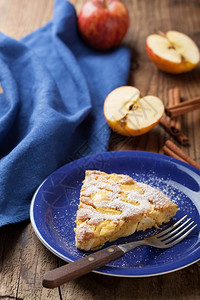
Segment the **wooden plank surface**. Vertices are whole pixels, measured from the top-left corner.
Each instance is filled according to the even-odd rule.
[[[200,264],[196,263],[184,269],[165,275],[146,278],[119,278],[99,275],[92,273],[70,282],[57,289],[52,290],[44,289],[41,285],[42,277],[45,272],[64,263],[52,254],[40,243],[28,221],[20,224],[11,225],[0,229],[0,299],[21,299],[25,300],[64,299],[97,300],[104,299],[115,300],[127,299],[145,300],[143,299],[162,300],[172,299],[191,300],[200,299]],[[164,73],[155,68],[148,59],[145,50],[145,38],[156,29],[164,31],[171,29],[179,30],[189,35],[200,47],[200,6],[198,0],[185,1],[173,0],[124,0],[129,9],[131,24],[129,31],[124,41],[132,50],[132,60],[129,83],[137,87],[143,95],[151,94],[160,97],[166,103],[168,89],[177,86],[181,89],[181,96],[186,99],[192,98],[200,95],[200,66],[190,73],[176,76]],[[0,0],[0,31],[14,38],[19,39],[47,22],[53,16],[53,0]],[[111,149],[128,149],[145,150],[160,153],[163,143],[170,136],[158,124],[152,131],[140,137],[134,138],[123,138],[115,134],[112,135]],[[190,141],[190,146],[181,148],[188,154],[200,163],[200,111],[195,111],[182,117],[183,129]],[[78,12],[85,0],[72,0]]]

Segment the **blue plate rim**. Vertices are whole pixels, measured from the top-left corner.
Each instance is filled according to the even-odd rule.
[[[193,171],[200,176],[200,170],[193,166],[189,164],[174,158],[158,153],[136,150],[125,150],[121,151],[111,151],[103,152],[86,156],[70,162],[64,165],[57,169],[48,176],[43,181],[39,186],[33,195],[30,207],[30,218],[32,226],[37,236],[43,245],[51,252],[58,257],[62,259],[67,262],[73,262],[74,260],[67,258],[61,254],[50,245],[40,233],[40,232],[36,225],[33,210],[36,196],[38,192],[48,178],[53,174],[60,171],[67,166],[74,163],[79,162],[96,157],[101,156],[108,156],[113,154],[120,155],[128,154],[133,153],[142,157],[144,156],[148,158],[158,158],[159,160],[163,160],[168,161],[180,165],[184,166],[188,169]],[[199,261],[200,259],[200,252],[199,257],[192,260],[185,258],[186,262],[184,265],[180,265],[171,269],[162,271],[162,267],[161,266],[154,268],[150,268],[145,270],[147,272],[143,275],[142,269],[138,272],[137,268],[137,274],[130,274],[127,272],[125,272],[129,274],[118,274],[113,272],[115,267],[106,266],[99,269],[92,271],[96,273],[109,276],[122,277],[134,278],[143,277],[149,277],[161,275],[171,273],[185,268]],[[155,268],[154,272],[150,271]],[[132,269],[125,269],[129,271]],[[159,269],[160,271],[156,270]]]

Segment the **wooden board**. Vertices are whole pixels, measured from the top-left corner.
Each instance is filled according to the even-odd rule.
[[[70,282],[53,290],[44,289],[41,285],[43,273],[64,263],[47,250],[40,242],[36,236],[29,222],[11,225],[0,229],[0,299],[37,300],[77,299],[84,300],[124,300],[128,299],[143,300],[165,300],[169,299],[194,300],[200,299],[200,262],[179,271],[161,276],[145,278],[121,278],[105,276],[92,273]],[[185,100],[200,95],[200,66],[190,73],[176,76],[161,72],[152,65],[145,52],[145,41],[148,34],[153,33],[156,28],[165,32],[170,29],[179,30],[188,34],[200,47],[200,8],[199,1],[161,0],[124,0],[129,10],[131,25],[128,33],[123,43],[132,49],[132,60],[129,80],[129,84],[136,86],[143,95],[151,94],[160,97],[166,104],[168,89],[177,86],[181,89],[181,95]],[[0,30],[11,37],[19,39],[34,30],[43,25],[52,18],[54,0],[0,0]],[[162,145],[169,136],[158,124],[152,131],[140,137],[132,138],[123,138],[116,134],[112,135],[110,149],[120,150],[125,149],[145,150],[154,152],[162,153]],[[181,148],[194,159],[200,163],[200,111],[196,111],[182,117],[183,129],[190,141],[190,146]],[[78,13],[84,1],[82,0],[72,0]]]

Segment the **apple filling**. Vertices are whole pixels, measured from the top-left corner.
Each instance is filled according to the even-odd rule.
[[[136,231],[142,230],[143,231],[149,228],[154,227],[158,228],[163,222],[168,222],[175,214],[177,210],[177,206],[166,196],[161,192],[145,184],[136,182],[130,177],[126,175],[110,174],[98,171],[86,171],[86,175],[81,189],[80,198],[80,202],[76,218],[76,244],[77,248],[87,251],[91,249],[93,250],[102,247],[106,242],[115,240],[120,237],[124,237],[132,234]]]

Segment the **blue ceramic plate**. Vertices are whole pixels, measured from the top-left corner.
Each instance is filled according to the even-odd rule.
[[[199,260],[200,254],[200,171],[193,167],[180,161],[166,156],[153,153],[138,151],[120,151],[116,152],[108,152],[82,158],[65,165],[50,175],[40,186],[33,197],[30,212],[32,225],[38,237],[45,246],[56,255],[64,260],[69,262],[74,261],[88,254],[75,248],[75,236],[74,232],[76,213],[78,206],[80,189],[84,176],[85,170],[94,169],[104,171],[109,173],[113,172],[126,174],[132,177],[137,181],[146,183],[156,188],[161,190],[173,200],[178,205],[179,209],[174,220],[179,219],[186,214],[194,220],[198,225],[195,229],[185,240],[173,247],[168,249],[159,249],[147,246],[141,246],[132,250],[121,258],[95,271],[102,274],[117,276],[137,277],[158,275],[174,271],[185,267]],[[116,243],[118,244],[145,238],[147,235],[154,234],[157,230],[151,229],[144,232],[138,232],[126,238],[117,239]]]

